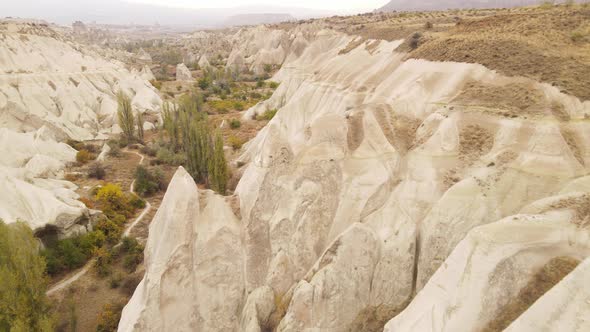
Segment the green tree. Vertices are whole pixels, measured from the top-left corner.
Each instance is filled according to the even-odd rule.
[[[228,176],[228,170],[223,147],[224,147],[223,141],[221,135],[217,132],[215,139],[212,156],[209,160],[209,184],[212,189],[223,195],[225,194],[227,188]]]
[[[137,128],[137,133],[139,141],[142,142],[144,141],[144,128],[143,130],[144,122],[144,117],[143,113],[139,112],[138,111],[136,116]]]
[[[118,106],[118,122],[121,129],[128,142],[130,142],[133,140],[135,128],[135,124],[133,112],[130,98],[123,92],[119,92],[117,96]]]
[[[0,331],[53,331],[53,323],[50,317],[50,307],[46,295],[45,261],[39,254],[37,241],[34,237],[30,228],[21,221],[8,226],[0,219]]]

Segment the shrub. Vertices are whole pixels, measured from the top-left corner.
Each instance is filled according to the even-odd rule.
[[[272,82],[272,80],[269,84],[269,87],[274,90],[275,89],[277,89],[279,85],[280,84],[276,82]]]
[[[110,288],[114,289],[119,287],[121,284],[123,278],[121,274],[120,273],[116,273],[116,274],[112,276],[109,282],[109,284]]]
[[[210,84],[210,81],[206,76],[198,81],[198,85],[202,90],[206,90],[208,88]]]
[[[234,105],[233,106],[235,110],[242,111],[244,110],[244,105],[240,102],[234,102]]]
[[[263,68],[264,72],[268,74],[269,73],[272,71],[272,65],[270,64],[264,64]]]
[[[113,157],[117,157],[121,155],[121,148],[119,144],[119,141],[111,140],[107,143],[111,149],[108,153],[109,156]]]
[[[114,211],[118,211],[125,210],[126,206],[125,197],[122,190],[120,186],[116,184],[108,183],[102,187],[98,189],[98,190],[95,196],[96,201],[99,203],[104,210],[110,209]]]
[[[88,176],[89,178],[93,178],[101,180],[105,177],[106,173],[105,169],[102,164],[103,163],[98,162],[94,162],[89,166],[88,171]]]
[[[229,137],[228,140],[229,145],[234,149],[232,150],[237,150],[241,149],[241,148],[244,143],[243,139],[240,138],[236,136],[233,135]]]
[[[263,88],[265,87],[265,83],[262,79],[258,79],[256,85],[257,88]]]
[[[433,28],[433,24],[429,21],[425,23],[424,28],[427,30],[429,30]]]
[[[96,224],[96,229],[100,231],[105,237],[107,243],[114,244],[118,243],[121,236],[123,230],[122,227],[122,223],[117,222],[112,220],[108,218],[103,218]]]
[[[162,147],[162,148],[158,149],[157,153],[156,154],[156,158],[160,163],[174,166],[178,166],[184,164],[186,160],[186,158],[184,154],[179,153],[175,153],[168,149]]]
[[[237,129],[241,127],[241,123],[240,120],[236,119],[231,119],[230,122],[230,128],[235,129]]]
[[[179,93],[182,89],[182,86],[181,85],[177,85],[176,88]]]
[[[143,146],[142,148],[141,146],[140,152],[151,157],[155,157],[157,152],[158,151],[151,146]]]
[[[265,113],[262,114],[257,116],[257,120],[266,120],[270,121],[275,116],[278,111],[277,109],[269,109],[271,110],[266,110]]]
[[[111,271],[111,267],[110,265],[111,261],[111,257],[108,250],[104,247],[94,249],[93,255],[96,257],[95,263],[95,267],[97,272],[99,276],[104,277],[109,275]]]
[[[96,328],[96,332],[112,332],[117,330],[118,324],[121,317],[122,310],[124,305],[118,304],[105,304],[102,311],[98,317],[98,324]]]
[[[94,160],[96,157],[97,156],[93,154],[87,150],[83,149],[79,151],[78,151],[76,155],[76,161],[81,164],[85,164],[91,160]]]
[[[422,36],[419,32],[417,32],[412,35],[412,36],[409,43],[409,46],[411,50],[415,50],[419,46],[420,40]]]

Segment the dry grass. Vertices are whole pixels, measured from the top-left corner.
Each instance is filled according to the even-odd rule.
[[[450,61],[478,63],[509,76],[524,76],[557,86],[564,92],[586,100],[590,99],[590,43],[581,40],[575,41],[569,38],[574,31],[586,31],[590,26],[590,8],[575,6],[568,8],[560,6],[545,10],[527,11],[523,10],[504,13],[487,17],[467,20],[443,33],[434,36],[409,55],[413,58],[421,58],[436,61]]]

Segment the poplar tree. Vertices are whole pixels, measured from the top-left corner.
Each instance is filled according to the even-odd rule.
[[[140,112],[138,112],[136,116],[137,128],[137,132],[139,141],[142,142],[144,141],[144,131],[143,127],[144,123],[144,117],[142,113]]]
[[[223,195],[225,194],[227,189],[228,175],[228,170],[224,152],[224,146],[223,141],[221,136],[218,132],[215,136],[215,140],[213,148],[211,157],[208,162],[209,174],[209,182],[210,188]]]
[[[117,96],[118,106],[118,121],[123,133],[129,143],[132,141],[134,136],[135,122],[130,98],[123,92],[119,92]]]

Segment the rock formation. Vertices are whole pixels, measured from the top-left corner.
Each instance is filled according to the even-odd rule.
[[[103,139],[116,128],[117,94],[120,90],[130,96],[135,110],[143,112],[160,112],[161,101],[155,89],[144,79],[131,73],[119,62],[111,61],[80,45],[45,24],[24,21],[4,20],[0,22],[0,37],[3,41],[0,56],[0,150],[4,155],[0,163],[0,187],[4,188],[0,204],[0,218],[9,223],[19,219],[28,223],[36,232],[50,226],[62,237],[84,231],[87,224],[90,212],[77,198],[74,184],[62,180],[64,164],[75,161],[76,151],[62,142],[68,139],[82,140]]]
[[[194,81],[194,77],[193,79],[192,74],[190,71],[184,63],[182,63],[177,65],[176,70],[176,80],[179,81]]]
[[[244,122],[269,109],[280,109],[274,118],[246,145],[238,163],[246,167],[235,192],[236,213],[221,197],[197,190],[183,170],[179,170],[149,231],[145,278],[124,310],[119,331],[201,330],[214,331],[448,331],[500,330],[504,328],[534,330],[538,313],[549,309],[554,314],[547,326],[581,331],[586,321],[570,321],[588,312],[583,295],[573,298],[573,305],[558,307],[587,274],[587,262],[575,267],[590,254],[590,180],[587,165],[590,160],[589,129],[590,102],[559,91],[557,87],[528,78],[505,76],[478,64],[408,59],[401,46],[404,41],[364,40],[312,25],[300,25],[289,31],[257,27],[236,32],[227,66],[256,71],[264,63],[283,64],[272,80],[282,83],[270,99],[244,112]]]

